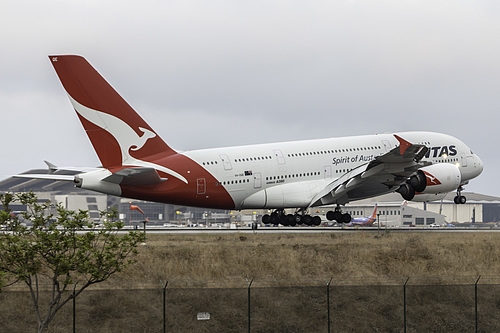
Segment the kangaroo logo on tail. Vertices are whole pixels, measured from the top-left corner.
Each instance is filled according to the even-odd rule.
[[[134,145],[129,148],[135,151],[136,151],[142,148],[148,139],[156,137],[156,134],[149,130],[141,127],[139,127],[139,131],[140,129],[143,133],[143,135],[139,137],[140,141],[139,145]]]
[[[137,159],[130,155],[129,150],[138,151],[144,146],[149,139],[156,137],[155,132],[139,126],[139,130],[144,134],[140,135],[124,121],[110,114],[89,108],[79,103],[69,95],[69,97],[77,113],[90,122],[103,129],[112,135],[120,146],[123,166],[138,166],[151,167],[171,175],[187,184],[188,182],[185,177],[172,170],[157,164]]]

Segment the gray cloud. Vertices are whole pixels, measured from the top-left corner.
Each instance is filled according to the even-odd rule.
[[[66,165],[99,165],[98,161],[47,58],[49,54],[68,53],[84,55],[173,147],[186,149],[411,130],[429,130],[447,133],[459,137],[484,159],[486,172],[468,186],[467,190],[500,196],[499,183],[493,175],[494,167],[499,161],[494,136],[497,131],[500,81],[500,44],[496,35],[500,27],[500,9],[496,1],[335,1],[260,1],[244,2],[222,1],[142,1],[101,2],[93,1],[8,1],[0,14],[2,55],[0,65],[0,104],[2,108],[2,139],[5,149],[0,174],[5,176],[43,165],[43,159]]]

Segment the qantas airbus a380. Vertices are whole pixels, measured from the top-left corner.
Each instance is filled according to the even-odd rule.
[[[307,215],[308,208],[334,204],[337,208],[327,213],[327,219],[347,224],[351,219],[350,215],[341,211],[341,206],[353,201],[392,192],[399,192],[405,200],[427,201],[440,200],[449,192],[456,191],[455,204],[463,204],[467,200],[461,193],[463,186],[483,172],[483,162],[459,139],[445,134],[428,132],[409,132],[253,145],[177,152],[165,143],[160,137],[125,101],[83,57],[72,55],[49,56],[49,58],[101,162],[103,167],[87,169],[74,176],[63,176],[55,174],[39,175],[17,175],[21,177],[74,181],[77,187],[123,197],[181,205],[232,210],[251,209],[270,209],[272,213],[263,217],[263,222],[283,225],[308,224],[320,224],[320,217]],[[295,214],[286,214],[284,209],[294,209]],[[51,171],[57,168],[50,164]]]

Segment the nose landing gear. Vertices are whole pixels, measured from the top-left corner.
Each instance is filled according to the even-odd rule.
[[[466,202],[466,197],[461,194],[463,188],[461,185],[457,190],[457,194],[454,198],[454,203],[457,204],[465,204]]]

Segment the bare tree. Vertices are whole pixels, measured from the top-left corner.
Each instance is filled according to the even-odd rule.
[[[102,282],[134,262],[131,257],[137,254],[137,244],[144,241],[144,233],[134,230],[120,236],[117,232],[124,224],[116,219],[117,211],[101,212],[103,225],[99,227],[89,221],[88,211],[71,211],[49,202],[39,202],[33,193],[0,194],[0,202],[4,208],[0,212],[0,269],[1,286],[5,287],[18,282],[24,282],[29,289],[38,322],[38,332],[43,332],[60,309],[69,301],[80,294],[91,285]],[[41,304],[40,293],[42,285],[51,287],[51,296],[48,304]],[[26,212],[16,214],[8,207],[15,200],[26,206]],[[27,226],[22,220],[31,222],[32,226]],[[54,209],[58,214],[53,214]]]

